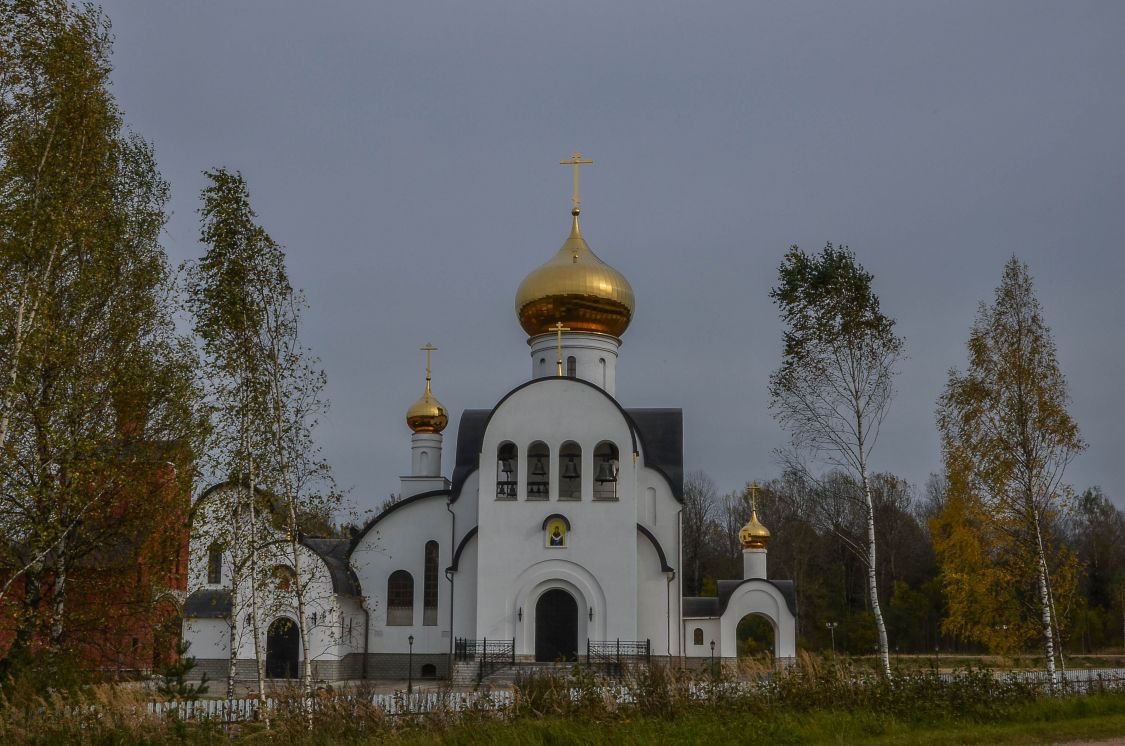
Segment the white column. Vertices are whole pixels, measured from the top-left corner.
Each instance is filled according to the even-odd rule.
[[[411,438],[412,456],[412,466],[411,475],[400,477],[400,498],[406,498],[420,493],[449,488],[450,484],[441,474],[441,454],[443,437],[441,433],[413,433]]]
[[[764,548],[746,548],[743,550],[744,572],[744,579],[767,579],[767,550]]]

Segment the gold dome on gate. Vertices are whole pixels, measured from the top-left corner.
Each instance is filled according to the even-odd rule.
[[[517,290],[515,307],[521,325],[529,337],[549,333],[553,325],[560,322],[572,331],[599,333],[619,337],[627,329],[635,308],[633,289],[623,275],[596,256],[582,236],[579,227],[579,208],[572,209],[573,220],[570,235],[555,256],[527,276]]]
[[[765,548],[770,539],[770,531],[759,521],[755,511],[753,511],[750,521],[739,530],[739,540],[744,548]]]
[[[431,386],[430,353],[438,348],[427,343],[422,349],[427,355],[425,388],[422,397],[409,408],[406,415],[406,421],[411,430],[417,433],[441,433],[447,425],[449,420],[447,411],[432,393]]]
[[[750,490],[752,512],[750,520],[740,530],[738,536],[744,549],[765,548],[770,539],[770,532],[758,519],[756,511],[757,493],[759,489],[757,483],[751,483]]]

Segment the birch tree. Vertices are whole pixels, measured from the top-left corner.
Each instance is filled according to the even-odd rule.
[[[110,557],[128,563],[154,527],[143,512],[167,497],[174,512],[179,479],[191,476],[187,463],[196,441],[191,347],[175,333],[169,267],[159,239],[168,189],[158,172],[150,145],[127,131],[108,88],[110,44],[107,23],[95,8],[76,9],[63,2],[0,2],[0,277],[0,478],[0,552],[5,578],[0,599],[20,588],[19,608],[14,615],[17,648],[34,638],[45,639],[52,653],[67,645],[68,624],[76,619],[71,594],[77,573],[89,581],[82,591],[86,621],[103,629],[111,593],[121,589],[103,572],[106,594],[98,594],[92,570],[111,570]]]
[[[211,183],[202,191],[201,240],[208,248],[201,260],[187,267],[188,302],[206,362],[209,395],[214,412],[216,437],[208,454],[212,470],[228,478],[236,487],[236,498],[224,502],[229,511],[229,543],[224,547],[231,557],[230,657],[227,680],[227,698],[233,698],[243,604],[242,589],[248,589],[249,626],[254,650],[259,700],[265,712],[265,675],[258,605],[263,584],[259,556],[263,540],[257,487],[265,446],[263,434],[266,383],[260,373],[262,358],[258,337],[265,316],[255,288],[273,243],[256,223],[242,176],[219,169],[205,174]]]
[[[778,285],[770,291],[785,325],[783,362],[770,378],[771,404],[776,419],[789,431],[792,445],[790,465],[803,463],[805,455],[851,475],[857,488],[849,491],[845,498],[859,505],[866,523],[865,542],[857,550],[867,569],[867,590],[876,625],[882,673],[891,676],[887,633],[879,600],[876,567],[876,538],[875,509],[871,480],[871,455],[894,393],[893,381],[903,352],[903,340],[894,333],[894,320],[884,314],[872,289],[872,275],[865,271],[846,247],[835,248],[830,242],[818,255],[810,255],[793,246],[781,262]]]
[[[284,543],[294,582],[285,584],[295,599],[304,665],[302,680],[306,713],[311,717],[312,693],[308,602],[315,569],[305,566],[307,551],[301,546],[301,529],[305,515],[330,515],[336,504],[331,475],[311,436],[325,403],[322,398],[325,376],[298,336],[304,299],[289,283],[283,251],[256,222],[242,175],[220,169],[208,174],[212,184],[204,192],[204,240],[211,247],[202,260],[191,268],[189,286],[199,334],[214,364],[216,408],[230,421],[236,440],[219,446],[219,463],[232,474],[245,475],[244,501],[233,503],[235,527],[245,522],[244,534],[231,539],[245,557],[232,561],[233,569],[246,571],[234,583],[249,588],[250,619],[259,675],[259,697],[264,699],[263,664],[259,647],[260,588],[275,583],[263,561],[277,556],[275,543]],[[259,487],[270,497],[267,516],[254,493]],[[237,614],[231,609],[231,639],[237,638]]]
[[[968,366],[964,373],[952,369],[937,409],[951,505],[973,519],[959,522],[952,515],[947,522],[983,550],[981,560],[1018,586],[1026,581],[1031,583],[1046,666],[1053,682],[1056,678],[1060,622],[1056,604],[1063,586],[1073,586],[1073,563],[1052,541],[1052,532],[1066,512],[1073,492],[1064,481],[1065,468],[1086,445],[1067,409],[1069,398],[1050,331],[1043,319],[1028,267],[1013,256],[1006,265],[992,305],[981,304],[970,332]],[[956,578],[967,570],[954,553],[944,551],[942,572],[946,588],[955,592]]]

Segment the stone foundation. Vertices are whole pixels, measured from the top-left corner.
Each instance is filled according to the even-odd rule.
[[[408,665],[412,662],[413,678],[417,680],[449,678],[449,655],[444,653],[436,654],[415,654],[411,656],[405,653],[372,653],[367,656],[367,679],[408,679]],[[313,680],[320,681],[360,680],[363,676],[363,653],[350,653],[340,660],[315,660],[311,662]],[[195,667],[189,675],[189,679],[198,681],[205,672],[209,682],[225,682],[228,672],[229,660],[225,658],[197,658]],[[241,659],[237,662],[236,679],[240,681],[255,680],[257,676],[255,660]],[[433,675],[426,675],[422,669],[427,666],[432,666]],[[299,674],[303,676],[303,661],[299,666]]]

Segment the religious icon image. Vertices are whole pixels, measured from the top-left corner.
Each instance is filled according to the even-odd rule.
[[[547,539],[546,544],[549,547],[566,547],[566,539],[567,529],[564,521],[560,519],[553,519],[548,524],[546,528],[546,535]]]

